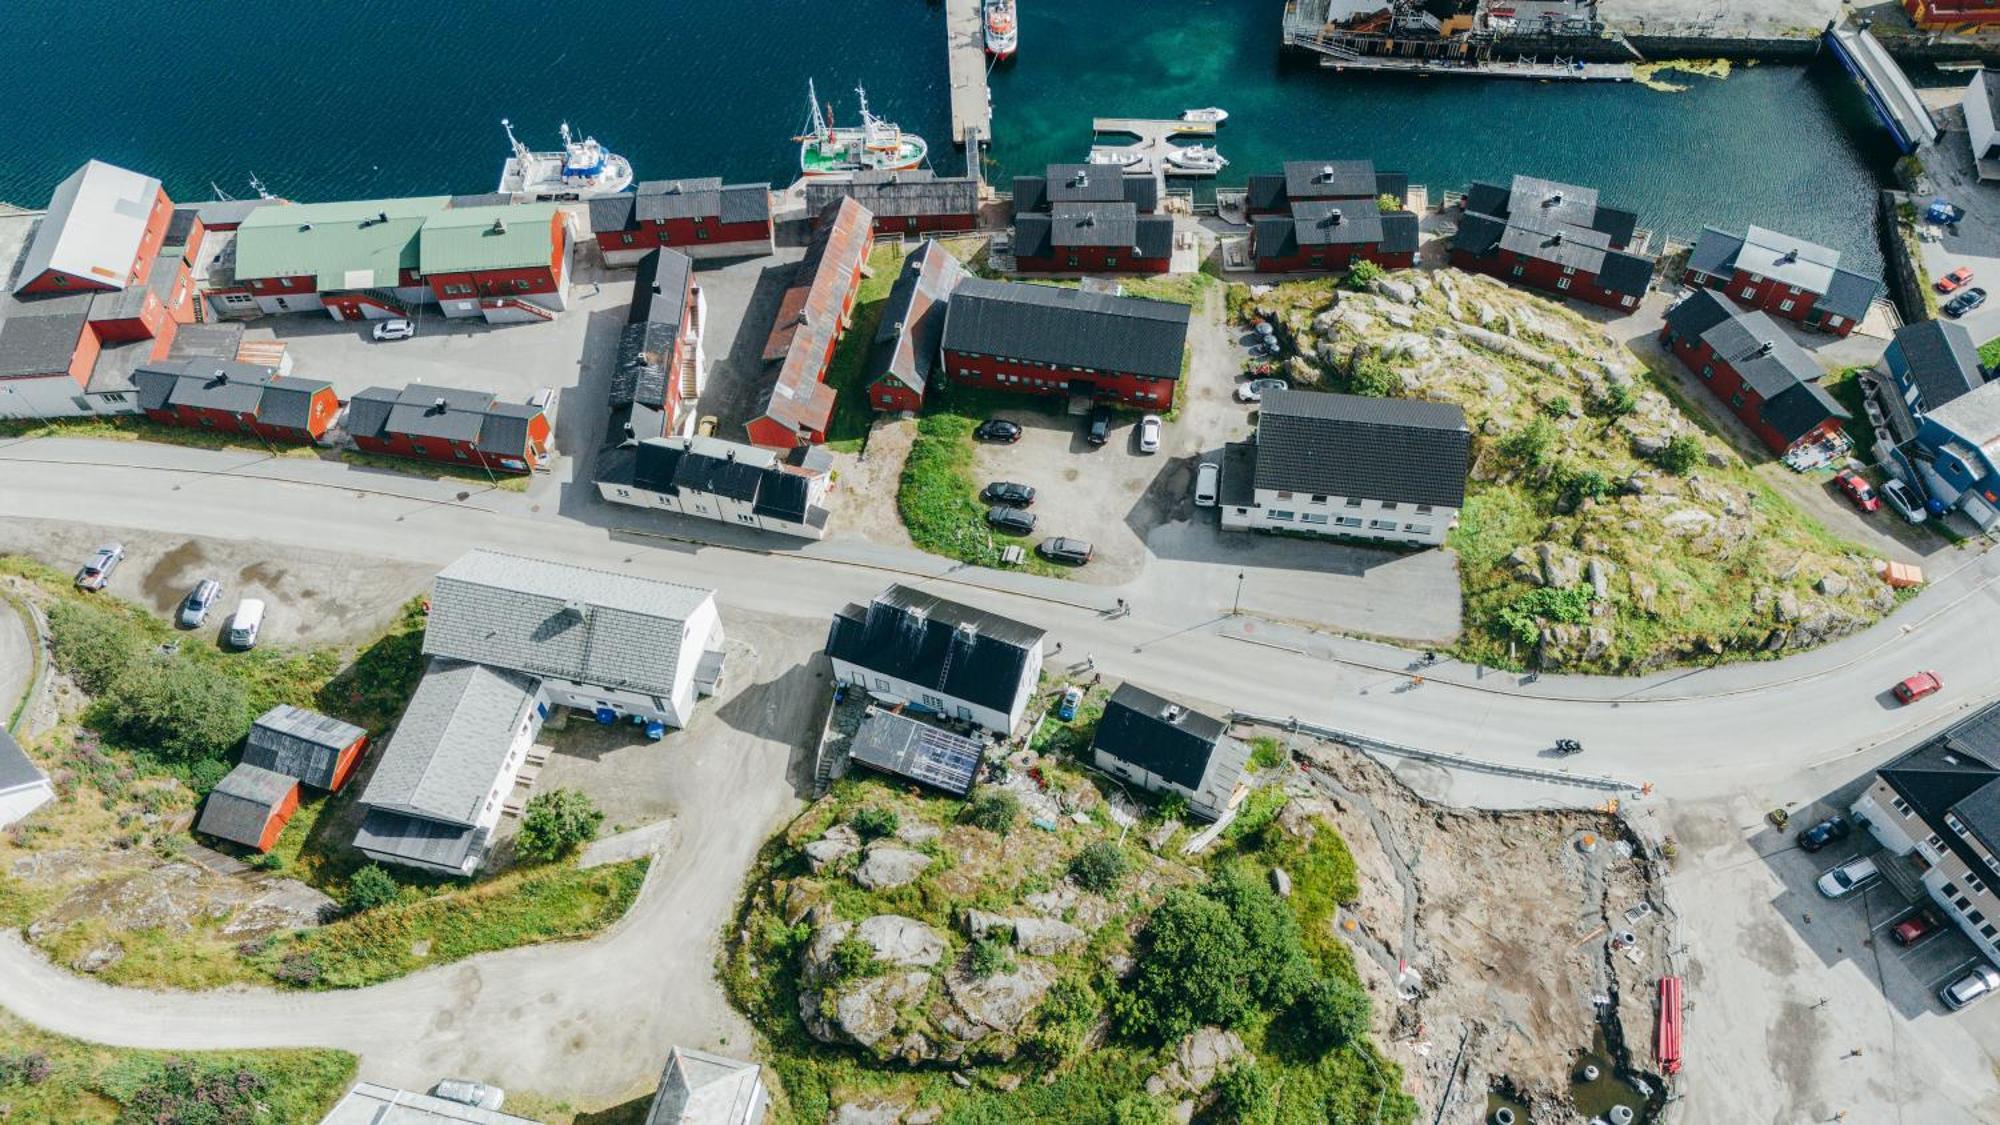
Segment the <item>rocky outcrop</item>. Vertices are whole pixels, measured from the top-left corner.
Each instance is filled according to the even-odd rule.
[[[849,825],[843,823],[834,826],[826,831],[820,839],[806,844],[803,850],[813,873],[818,874],[859,851],[861,847],[861,840],[857,831]]]
[[[1148,1079],[1145,1090],[1153,1096],[1179,1097],[1199,1094],[1208,1088],[1218,1076],[1239,1061],[1255,1062],[1237,1033],[1213,1027],[1204,1027],[1189,1034],[1176,1046],[1171,1060],[1163,1069]]]
[[[974,1044],[995,1035],[1010,1036],[1017,1034],[1057,978],[1053,969],[1043,962],[1022,960],[1010,971],[978,978],[958,968],[945,975],[945,992],[948,1003],[942,1006],[935,1022],[958,1043],[945,1046],[946,1057],[950,1057],[956,1044]]]
[[[877,843],[868,848],[864,859],[854,872],[854,882],[867,889],[880,890],[903,886],[916,880],[933,861],[929,855],[904,848]]]

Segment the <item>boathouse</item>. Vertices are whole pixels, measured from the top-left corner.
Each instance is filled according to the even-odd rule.
[[[1389,269],[1411,268],[1419,246],[1419,219],[1406,209],[1383,213],[1377,199],[1293,202],[1287,214],[1264,215],[1252,224],[1251,253],[1258,273],[1344,272],[1361,259]]]
[[[1464,202],[1464,213],[1449,245],[1452,266],[1618,310],[1635,309],[1650,286],[1655,260],[1628,248],[1636,233],[1636,212],[1600,205],[1596,190],[1517,174],[1506,188],[1481,181],[1470,184]]]
[[[590,227],[607,266],[635,266],[650,250],[671,246],[696,259],[761,256],[773,252],[773,228],[769,183],[723,184],[719,177],[641,182],[633,192],[588,200]]]
[[[835,389],[823,382],[840,338],[848,327],[864,269],[873,247],[872,217],[866,208],[848,197],[829,207],[831,214],[823,214],[804,258],[799,262],[790,287],[782,297],[761,358],[775,371],[758,413],[744,427],[751,443],[782,450],[803,443],[824,443],[835,404]]]
[[[843,198],[853,198],[872,213],[877,237],[917,237],[937,233],[970,231],[976,228],[979,205],[979,181],[971,176],[942,178],[926,168],[897,171],[867,171],[855,173],[850,180],[811,179],[805,184],[806,213],[816,216],[825,214],[827,206]]]
[[[444,315],[451,318],[482,317],[489,323],[514,323],[552,320],[567,308],[571,247],[568,228],[561,210],[553,203],[452,207],[428,217],[417,231],[418,262],[424,280]]]
[[[968,275],[957,259],[939,242],[927,239],[917,251],[907,257],[882,313],[863,375],[869,406],[882,411],[917,410],[938,368],[943,327],[949,297]]]
[[[249,433],[272,443],[307,444],[319,441],[331,427],[340,410],[331,382],[285,375],[271,368],[229,360],[203,358],[168,360],[143,365],[132,373],[140,410],[156,423],[226,433]]]
[[[1699,289],[1667,312],[1660,341],[1775,454],[1782,455],[1832,437],[1851,416],[1818,384],[1823,369],[1763,311],[1742,311],[1710,289]]]
[[[1025,273],[1164,273],[1171,267],[1173,217],[1159,214],[1159,183],[1153,176],[1123,174],[1118,168],[1089,164],[1052,164],[1045,175],[1015,178],[1013,246],[1017,271]]]
[[[368,387],[349,401],[344,427],[357,449],[368,452],[483,468],[496,472],[528,473],[548,457],[552,426],[541,406],[531,403],[501,403],[489,392],[413,384],[404,388]]]
[[[1765,228],[1750,226],[1741,236],[1707,226],[1692,248],[1684,276],[1686,281],[1725,293],[1733,302],[1839,336],[1847,336],[1865,316],[1882,287],[1879,281],[1840,266],[1840,252]]]
[[[1378,172],[1371,160],[1285,161],[1280,174],[1258,174],[1249,176],[1245,194],[1245,213],[1253,221],[1264,215],[1288,215],[1294,204],[1305,202],[1375,202],[1386,196],[1394,199],[1399,207],[1407,207],[1409,185],[1407,172]]]
[[[1183,304],[1081,291],[1082,289],[969,278],[956,287],[947,306],[941,346],[946,370],[960,383],[984,389],[1113,400],[1148,409],[1164,410],[1172,406],[1176,384],[1182,376],[1190,312]]]

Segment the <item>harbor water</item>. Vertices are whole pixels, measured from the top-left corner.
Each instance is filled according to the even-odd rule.
[[[923,0],[856,0],[834,7],[791,0],[578,1],[559,8],[356,0],[349,3],[217,6],[197,0],[127,0],[91,15],[87,33],[75,4],[18,0],[9,5],[10,64],[0,70],[7,143],[0,147],[0,200],[39,206],[61,177],[92,156],[159,175],[177,199],[246,194],[253,171],[276,193],[303,200],[493,190],[506,150],[498,119],[508,116],[531,147],[552,148],[562,118],[632,159],[640,180],[705,174],[788,183],[794,176],[809,76],[842,122],[852,122],[858,80],[878,113],[928,138],[940,172],[961,172],[964,158],[949,145],[943,6]],[[1092,116],[1162,117],[1213,104],[1232,113],[1215,142],[1230,164],[1217,182],[1233,183],[1283,160],[1368,157],[1438,191],[1518,171],[1599,186],[1606,201],[1638,209],[1643,226],[1686,238],[1707,222],[1731,228],[1757,222],[1838,247],[1861,269],[1880,269],[1870,203],[1896,156],[1856,90],[1833,64],[1741,66],[1726,79],[1666,76],[1689,88],[1673,94],[1631,84],[1570,84],[1330,73],[1277,47],[1281,0],[1020,0],[1020,56],[991,73],[996,138],[984,172],[998,181],[1088,152]]]

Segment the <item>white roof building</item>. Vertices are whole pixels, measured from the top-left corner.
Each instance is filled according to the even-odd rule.
[[[156,207],[171,209],[162,199],[160,180],[92,159],[63,181],[53,193],[46,214],[29,247],[19,278],[16,293],[52,272],[75,281],[78,290],[97,288],[123,289],[129,284]]]

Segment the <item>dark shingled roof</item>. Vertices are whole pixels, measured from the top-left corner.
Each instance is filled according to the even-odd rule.
[[[1267,216],[1257,219],[1252,240],[1259,258],[1290,257],[1304,247],[1335,245],[1377,245],[1382,253],[1413,253],[1418,247],[1418,217],[1406,210],[1383,214],[1373,201],[1323,200],[1291,203],[1289,216]]]
[[[251,847],[259,846],[265,828],[273,814],[297,788],[297,779],[248,763],[238,765],[217,784],[206,800],[195,830],[203,834]]]
[[[1816,303],[1816,308],[1830,314],[1841,316],[1852,321],[1859,321],[1865,317],[1882,287],[1879,281],[1840,266],[1835,270],[1829,287]]]
[[[1705,226],[1690,252],[1686,268],[1691,271],[1728,278],[1733,271],[1736,257],[1745,242],[1742,236],[1711,226]]]
[[[1698,340],[1711,328],[1741,311],[1732,303],[1711,289],[1699,288],[1667,310],[1665,322],[1675,333],[1688,340]]]
[[[1225,722],[1172,702],[1127,682],[1120,685],[1106,704],[1093,739],[1092,749],[1104,752],[1190,790],[1199,789],[1218,741],[1227,729]]]
[[[1255,478],[1257,488],[1450,507],[1463,506],[1471,435],[1463,412],[1456,404],[1287,390],[1266,391],[1259,406]]]
[[[1377,171],[1372,160],[1357,160],[1289,161],[1283,164],[1283,181],[1287,199],[1293,202],[1320,199],[1360,199],[1389,194],[1402,198],[1408,193],[1407,173]]]
[[[469,442],[482,452],[519,457],[525,454],[530,425],[543,411],[526,403],[499,403],[491,392],[413,384],[399,391],[377,387],[365,389],[350,400],[345,428],[350,435],[378,438],[393,434],[433,437],[452,442]]]
[[[309,427],[312,399],[333,385],[323,380],[279,375],[271,368],[212,357],[193,357],[142,364],[133,371],[131,380],[136,390],[140,409],[149,411],[179,406],[251,416],[266,425],[304,429]]]
[[[1019,686],[1030,672],[1030,654],[1045,632],[1040,629],[902,585],[892,585],[865,606],[850,604],[834,616],[826,646],[827,655],[939,693],[1004,712],[1011,710]]]
[[[242,762],[297,779],[324,791],[332,788],[341,752],[366,736],[363,728],[297,706],[277,705],[257,718],[246,741]]]
[[[701,177],[676,180],[642,182],[637,186],[635,200],[635,217],[641,222],[651,222],[656,220],[719,216],[722,182],[719,177]]]
[[[87,292],[21,300],[0,294],[0,378],[67,372],[87,323],[93,296]]]
[[[1795,441],[1831,417],[1845,421],[1852,416],[1818,385],[1823,369],[1774,321],[1761,311],[1742,311],[1709,289],[1700,289],[1667,313],[1668,326],[1683,339],[1697,339],[1714,350],[1715,362],[1729,366],[1763,401],[1759,417],[1788,442]]]
[[[1991,853],[2000,855],[2000,707],[1989,707],[1883,766],[1877,773],[1984,882],[2000,887],[2000,872],[1948,824],[1946,814],[1953,815]]]
[[[1892,346],[1900,350],[1911,379],[1919,389],[1922,410],[1935,409],[1983,385],[1985,381],[1977,348],[1968,330],[1958,322],[1941,320],[1923,320],[1896,330]]]
[[[805,195],[807,213],[816,215],[822,213],[827,205],[843,197],[853,197],[878,217],[935,216],[973,216],[978,208],[979,181],[972,177],[940,178],[926,168],[893,172],[858,172],[850,181],[808,180]]]
[[[1022,214],[1017,212],[1014,221],[1013,251],[1017,260],[1048,257],[1053,251],[1053,233],[1051,217],[1046,214]]]
[[[593,198],[587,201],[590,229],[594,234],[614,232],[632,229],[636,201],[634,195],[622,194]]]
[[[1016,176],[1013,181],[1012,194],[1013,211],[1017,217],[1026,213],[1045,211],[1049,205],[1049,192],[1047,179],[1043,176]]]
[[[322,391],[331,389],[332,384],[328,381],[292,376],[280,376],[265,383],[263,399],[257,410],[258,421],[266,425],[303,430],[309,429],[311,422],[311,408],[314,397]]]
[[[629,481],[639,489],[677,496],[684,489],[711,493],[750,503],[755,514],[795,523],[823,526],[827,512],[809,504],[812,480],[825,471],[823,466],[811,465],[802,471],[784,466],[801,458],[793,457],[780,462],[768,449],[701,437],[675,437],[643,439],[630,450]]]
[[[1571,267],[1594,276],[1599,286],[1620,293],[1642,296],[1651,282],[1654,260],[1637,254],[1610,249],[1613,238],[1604,232],[1539,216],[1515,219],[1469,210],[1462,218],[1452,239],[1452,247],[1481,257],[1501,248],[1529,258]]]
[[[1130,203],[1057,203],[1049,217],[1050,241],[1056,249],[1087,246],[1126,249],[1141,258],[1165,258],[1172,254],[1173,219],[1169,216],[1141,215]],[[1016,258],[1029,256],[1021,250],[1017,237]]]
[[[1613,245],[1622,245],[1630,241],[1636,230],[1636,212],[1602,206],[1596,189],[1517,174],[1506,188],[1476,181],[1467,189],[1466,210],[1499,216],[1518,222],[1556,222],[1593,230],[1605,235]]]
[[[668,247],[649,252],[639,263],[627,321],[621,333],[618,357],[612,371],[607,399],[613,416],[606,432],[606,442],[613,445],[630,438],[658,437],[666,422],[664,411],[668,396],[674,345],[681,330],[692,276],[692,261],[685,254]]]
[[[942,347],[948,351],[1168,379],[1179,378],[1190,316],[1188,307],[1175,303],[1086,292],[1080,289],[968,278],[953,293],[946,316]]]
[[[360,850],[454,870],[461,869],[466,859],[485,847],[489,830],[465,825],[447,824],[378,808],[370,808],[354,840],[354,846]]]
[[[1046,178],[1048,198],[1051,205],[1069,202],[1090,203],[1127,202],[1124,173],[1116,167],[1086,164],[1052,164],[1048,166]]]
[[[1753,226],[1743,236],[1707,226],[1691,251],[1687,269],[1727,280],[1740,268],[1816,295],[1815,309],[1855,321],[1862,319],[1881,290],[1880,282],[1839,265],[1839,252],[1777,232]]]
[[[343,428],[352,436],[383,437],[389,418],[403,392],[394,388],[382,387],[369,387],[355,394],[348,402]]]
[[[1254,174],[1248,177],[1246,188],[1246,208],[1259,211],[1281,210],[1287,205],[1286,178],[1282,175],[1264,175]]]
[[[884,306],[867,362],[864,381],[869,386],[887,378],[922,393],[926,387],[938,358],[948,298],[967,275],[962,265],[946,248],[934,240],[928,240],[907,258]]]

